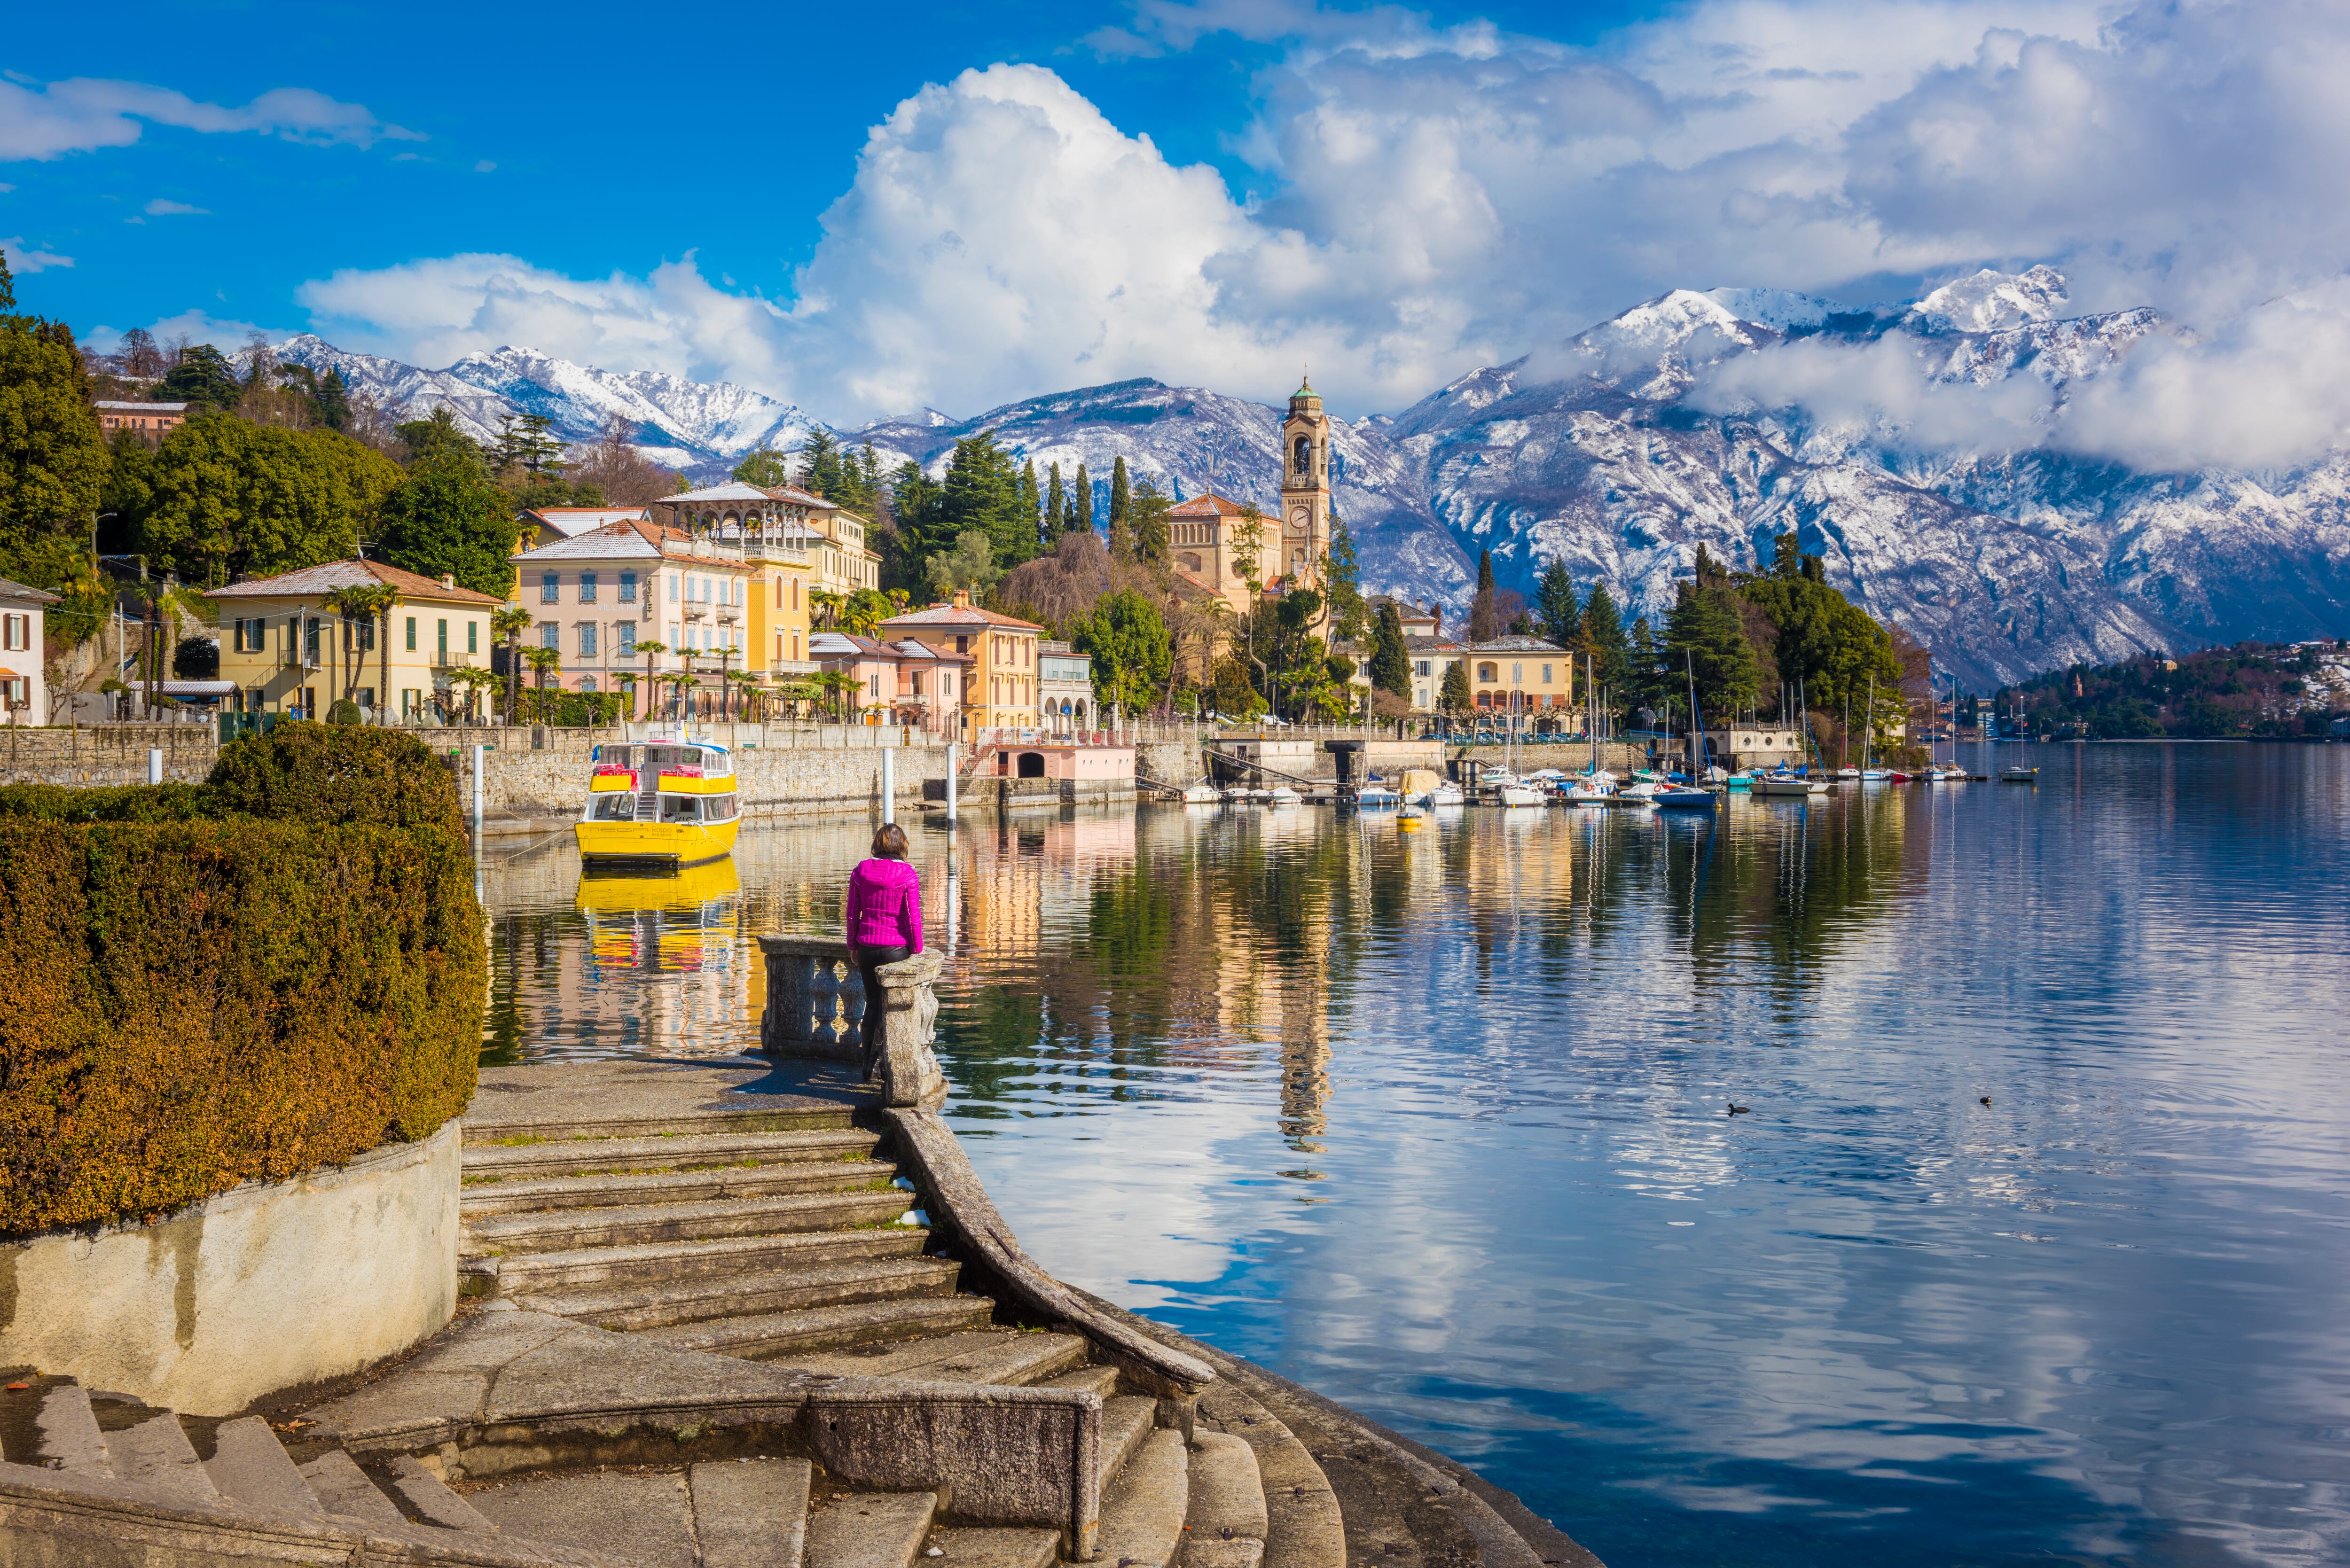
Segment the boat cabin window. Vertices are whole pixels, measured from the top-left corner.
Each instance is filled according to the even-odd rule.
[[[620,792],[609,792],[593,797],[589,820],[599,821],[630,821],[634,819],[636,804],[634,795]]]
[[[700,796],[665,794],[660,797],[660,819],[663,823],[691,823],[700,821]]]

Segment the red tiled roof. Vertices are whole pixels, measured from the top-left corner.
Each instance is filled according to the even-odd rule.
[[[915,628],[967,625],[988,625],[1040,632],[1045,629],[1039,625],[974,607],[959,608],[950,604],[939,604],[882,620],[879,626],[889,628]]]
[[[1166,516],[1183,520],[1210,519],[1240,514],[1243,505],[1209,491],[1170,507]]]

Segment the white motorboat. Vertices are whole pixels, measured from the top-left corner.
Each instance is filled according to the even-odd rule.
[[[1361,809],[1394,809],[1405,804],[1401,793],[1375,778],[1357,792],[1356,804]]]
[[[1651,778],[1639,778],[1617,791],[1615,798],[1628,804],[1642,805],[1653,805],[1656,794],[1661,786]]]
[[[1222,793],[1210,784],[1201,782],[1186,787],[1182,793],[1183,803],[1187,805],[1216,804],[1222,797]]]
[[[1293,806],[1302,804],[1303,797],[1298,792],[1284,785],[1274,787],[1267,795],[1269,804],[1275,806]]]
[[[1431,787],[1426,803],[1432,807],[1460,807],[1465,805],[1466,794],[1457,784],[1448,781],[1443,781]]]
[[[1804,797],[1815,793],[1825,793],[1826,784],[1793,774],[1776,774],[1756,775],[1751,783],[1749,793],[1756,798],[1783,798]]]
[[[2016,765],[2002,767],[1997,774],[2001,783],[2018,783],[2036,784],[2037,768]]]
[[[1858,781],[1862,775],[1862,770],[1853,766],[1845,766],[1835,770],[1832,776],[1835,780],[1846,782]]]
[[[1577,778],[1570,781],[1560,792],[1563,799],[1569,805],[1605,805],[1612,798],[1614,792],[1605,784],[1591,780]]]
[[[1536,806],[1541,805],[1543,797],[1539,789],[1523,783],[1512,783],[1502,785],[1498,792],[1500,802],[1505,807]]]

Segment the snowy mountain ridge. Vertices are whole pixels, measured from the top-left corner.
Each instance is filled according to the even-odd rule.
[[[1676,289],[1513,362],[1472,369],[1402,411],[1334,423],[1336,504],[1357,536],[1367,587],[1445,605],[1450,626],[1464,616],[1479,550],[1492,550],[1500,582],[1526,593],[1547,561],[1563,559],[1581,587],[1604,579],[1633,612],[1662,617],[1700,546],[1736,566],[1769,560],[1773,535],[1793,529],[1855,601],[1934,647],[1939,671],[1979,689],[2063,664],[2251,637],[2284,640],[2350,630],[2350,454],[2335,452],[2290,473],[2146,472],[2060,451],[2042,439],[2078,389],[2123,363],[2138,342],[2178,330],[2148,308],[2074,317],[2063,275],[2041,265],[2013,275],[1984,269],[1905,303],[1856,309],[1773,288]],[[404,419],[445,402],[471,434],[494,439],[501,414],[544,412],[567,441],[594,441],[612,418],[629,421],[647,455],[703,479],[758,445],[794,446],[820,423],[797,407],[741,386],[592,369],[517,347],[471,356],[437,372],[342,350],[306,334],[278,350],[322,372],[329,364]],[[1140,379],[1029,398],[962,420],[931,410],[835,433],[940,473],[957,440],[989,429],[1017,457],[1106,482],[1117,456],[1184,497],[1211,488],[1235,499],[1274,500],[1281,410],[1222,393]]]

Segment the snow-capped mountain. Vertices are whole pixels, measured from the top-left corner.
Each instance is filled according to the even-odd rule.
[[[304,364],[321,376],[332,366],[353,389],[365,390],[400,420],[427,417],[435,407],[447,404],[467,434],[485,441],[496,439],[501,418],[527,412],[546,415],[556,435],[571,443],[599,440],[608,421],[617,418],[631,428],[630,440],[656,462],[705,477],[764,443],[788,450],[819,423],[795,406],[733,383],[698,383],[656,371],[614,372],[578,365],[526,348],[508,347],[467,356],[442,371],[422,370],[388,358],[346,352],[307,333],[276,346],[280,358]]]
[[[2071,662],[2254,637],[2289,640],[2350,628],[2350,452],[2283,473],[2150,473],[2058,451],[2037,438],[2076,389],[2122,363],[2141,341],[2177,330],[2149,309],[2074,316],[2062,275],[2044,266],[1961,278],[1911,302],[1858,309],[1773,289],[1676,290],[1515,362],[1473,370],[1400,412],[1336,425],[1336,503],[1357,535],[1367,587],[1441,603],[1461,623],[1480,549],[1492,549],[1500,582],[1526,593],[1547,561],[1563,558],[1581,587],[1604,579],[1633,612],[1662,617],[1700,545],[1736,566],[1767,561],[1774,535],[1794,529],[1856,601],[1934,647],[1940,672],[1979,689]],[[348,353],[306,336],[279,350],[322,371],[330,364],[405,419],[447,402],[472,434],[494,438],[501,413],[544,411],[567,441],[588,441],[617,414],[654,459],[708,478],[763,442],[790,448],[818,422],[795,407],[738,386],[592,369],[515,348],[470,357],[439,372]],[[1017,456],[1106,483],[1117,456],[1184,497],[1207,490],[1270,504],[1277,481],[1279,408],[1141,379],[1030,399],[962,420],[930,410],[838,434],[940,473],[956,441],[987,429]],[[1837,384],[1891,372],[1893,382],[1964,400],[1980,436],[1922,438],[1931,407]],[[1827,380],[1773,378],[1805,355],[1843,355]]]

